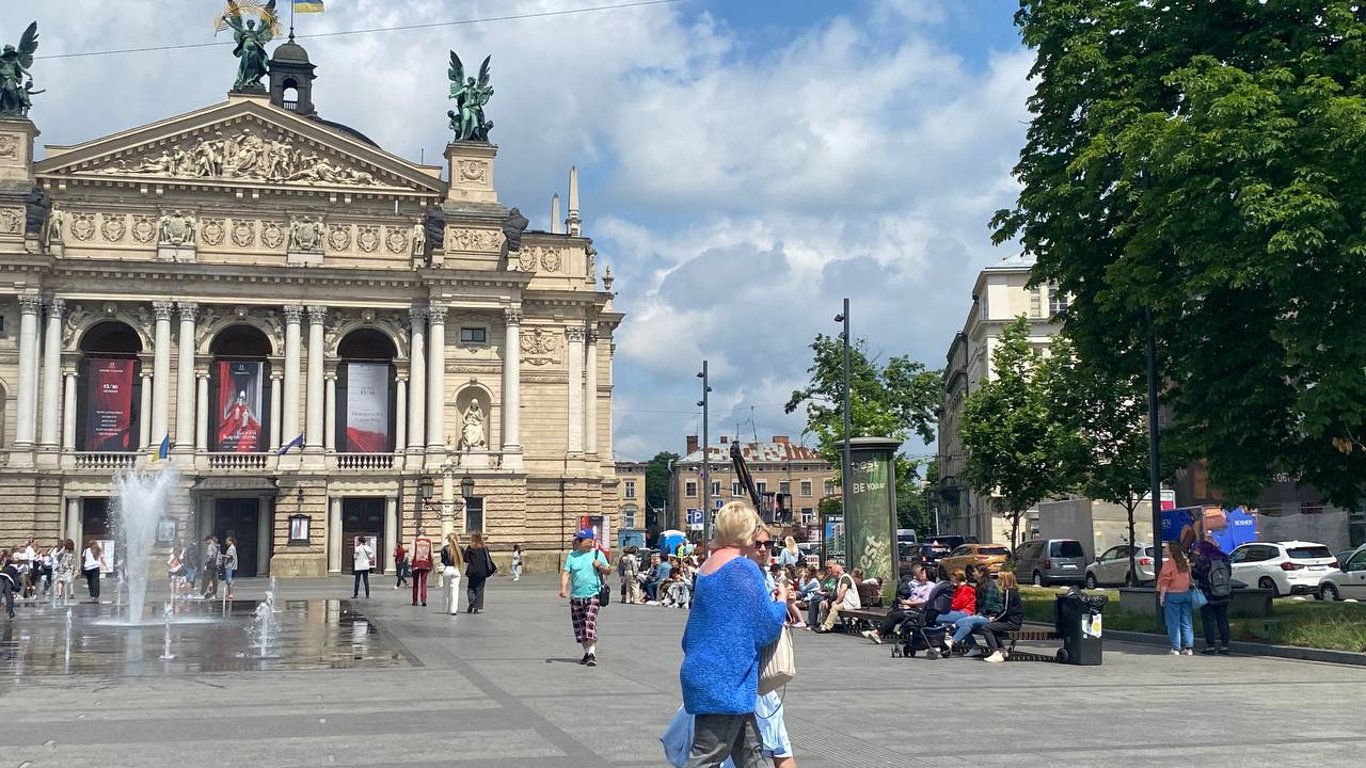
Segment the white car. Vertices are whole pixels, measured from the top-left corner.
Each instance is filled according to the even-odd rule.
[[[1154,570],[1154,550],[1151,544],[1139,543],[1140,548],[1135,559],[1139,578],[1135,580],[1130,569],[1130,556],[1132,547],[1127,544],[1116,545],[1107,550],[1086,567],[1086,586],[1090,589],[1109,585],[1137,586],[1139,581],[1149,583],[1155,579]]]
[[[1319,598],[1324,599],[1340,600],[1349,598],[1366,601],[1366,544],[1342,559],[1342,569],[1321,577],[1319,588]]]
[[[1297,594],[1319,594],[1319,584],[1323,577],[1338,571],[1336,559],[1328,547],[1316,543],[1300,541],[1280,542],[1253,542],[1238,547],[1229,554],[1233,578],[1250,586],[1272,591],[1273,597]]]

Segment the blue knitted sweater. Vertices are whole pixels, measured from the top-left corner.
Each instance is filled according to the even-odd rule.
[[[744,714],[753,712],[755,707],[761,649],[778,638],[786,617],[786,605],[773,600],[765,588],[764,577],[758,566],[748,558],[736,557],[713,573],[696,577],[692,606],[683,638],[684,659],[680,671],[684,707],[689,714]]]

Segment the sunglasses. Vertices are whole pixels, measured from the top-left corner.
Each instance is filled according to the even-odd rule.
[[[754,541],[753,546],[758,547],[771,545],[773,538],[757,539],[757,537]]]

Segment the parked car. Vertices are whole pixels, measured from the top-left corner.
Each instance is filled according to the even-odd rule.
[[[937,544],[947,548],[949,552],[967,543],[976,543],[976,540],[960,535],[936,535],[926,537],[922,543]]]
[[[1340,600],[1347,599],[1366,600],[1366,544],[1340,557],[1341,569],[1321,576],[1317,598],[1322,599]]]
[[[1338,568],[1341,570],[1345,570],[1344,566],[1352,554],[1353,555],[1357,550],[1355,549],[1348,549],[1336,553],[1335,558],[1338,563]]]
[[[1026,583],[1031,583],[1037,586],[1045,586],[1057,583],[1081,583],[1085,580],[1087,564],[1084,549],[1079,541],[1071,539],[1036,539],[1020,544],[1011,556],[1017,578]]]
[[[938,571],[941,579],[946,579],[951,572],[963,570],[966,574],[968,567],[986,563],[991,574],[996,574],[1007,561],[1010,553],[1009,549],[1001,544],[962,544],[940,560]]]
[[[1151,544],[1140,543],[1135,561],[1139,579],[1135,579],[1130,566],[1130,553],[1136,548],[1127,544],[1117,545],[1105,551],[1094,561],[1086,567],[1086,577],[1085,581],[1087,588],[1115,585],[1136,586],[1142,583],[1149,583],[1155,581],[1154,560],[1154,549]]]
[[[923,564],[933,573],[932,569],[936,568],[942,559],[950,554],[954,548],[946,544],[935,542],[927,542],[916,545],[912,555],[913,559]]]
[[[1271,590],[1274,596],[1301,594],[1320,594],[1319,584],[1323,577],[1337,570],[1337,560],[1327,546],[1315,543],[1301,541],[1255,542],[1239,546],[1229,554],[1233,578],[1261,589]]]

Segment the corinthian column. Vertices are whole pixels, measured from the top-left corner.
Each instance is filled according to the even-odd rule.
[[[169,408],[171,363],[171,320],[174,304],[168,301],[157,301],[152,303],[155,316],[155,326],[153,372],[153,394],[151,430],[149,438],[151,444],[159,444],[163,438],[169,434]]]
[[[327,451],[332,452],[337,451],[336,430],[336,390],[337,376],[335,372],[325,374],[325,381],[324,428],[324,446]]]
[[[62,447],[64,451],[75,451],[76,423],[77,391],[77,375],[75,371],[66,371],[65,376],[65,384],[62,433]]]
[[[19,347],[19,358],[16,437],[14,446],[17,452],[30,449],[35,441],[38,382],[37,372],[39,351],[38,316],[41,306],[41,299],[35,295],[21,295],[18,299],[21,313]]]
[[[425,328],[428,312],[424,309],[415,308],[410,310],[410,384],[408,414],[407,447],[409,453],[421,454],[425,447],[426,350],[425,337]]]
[[[195,441],[196,421],[196,380],[194,368],[197,304],[192,302],[179,302],[178,307],[180,320],[178,346],[177,375],[176,445],[177,449],[189,449]]]
[[[196,424],[195,447],[197,451],[204,452],[208,450],[209,422],[209,400],[208,396],[210,375],[207,370],[196,374],[197,391],[196,404]]]
[[[40,446],[49,450],[54,450],[58,447],[60,402],[62,397],[61,386],[61,368],[62,320],[65,302],[62,298],[53,298],[49,305],[43,352],[42,391],[42,412]]]
[[[503,354],[502,407],[503,416],[502,447],[504,466],[509,467],[520,463],[521,448],[519,435],[520,419],[520,325],[524,316],[520,306],[505,308],[505,338]]]
[[[285,359],[283,380],[282,415],[283,432],[280,436],[281,446],[295,439],[299,434],[299,411],[301,352],[301,323],[303,312],[303,306],[293,305],[282,308],[286,322],[285,339]]]
[[[306,410],[305,449],[316,451],[322,447],[324,406],[324,326],[327,314],[327,308],[323,306],[308,306],[309,322]]]
[[[585,451],[589,454],[597,454],[597,447],[598,408],[597,387],[598,372],[597,365],[597,344],[599,336],[596,326],[592,324],[586,332],[587,347],[586,354],[585,410]]]
[[[428,394],[427,421],[427,443],[429,458],[440,456],[444,445],[445,428],[444,417],[445,413],[444,400],[445,365],[444,357],[445,347],[445,319],[448,309],[443,306],[432,306],[429,310],[429,322],[430,328],[427,396]]]
[[[568,452],[573,453],[582,453],[584,446],[583,379],[585,329],[581,326],[570,326],[565,329],[567,337],[568,381]]]

